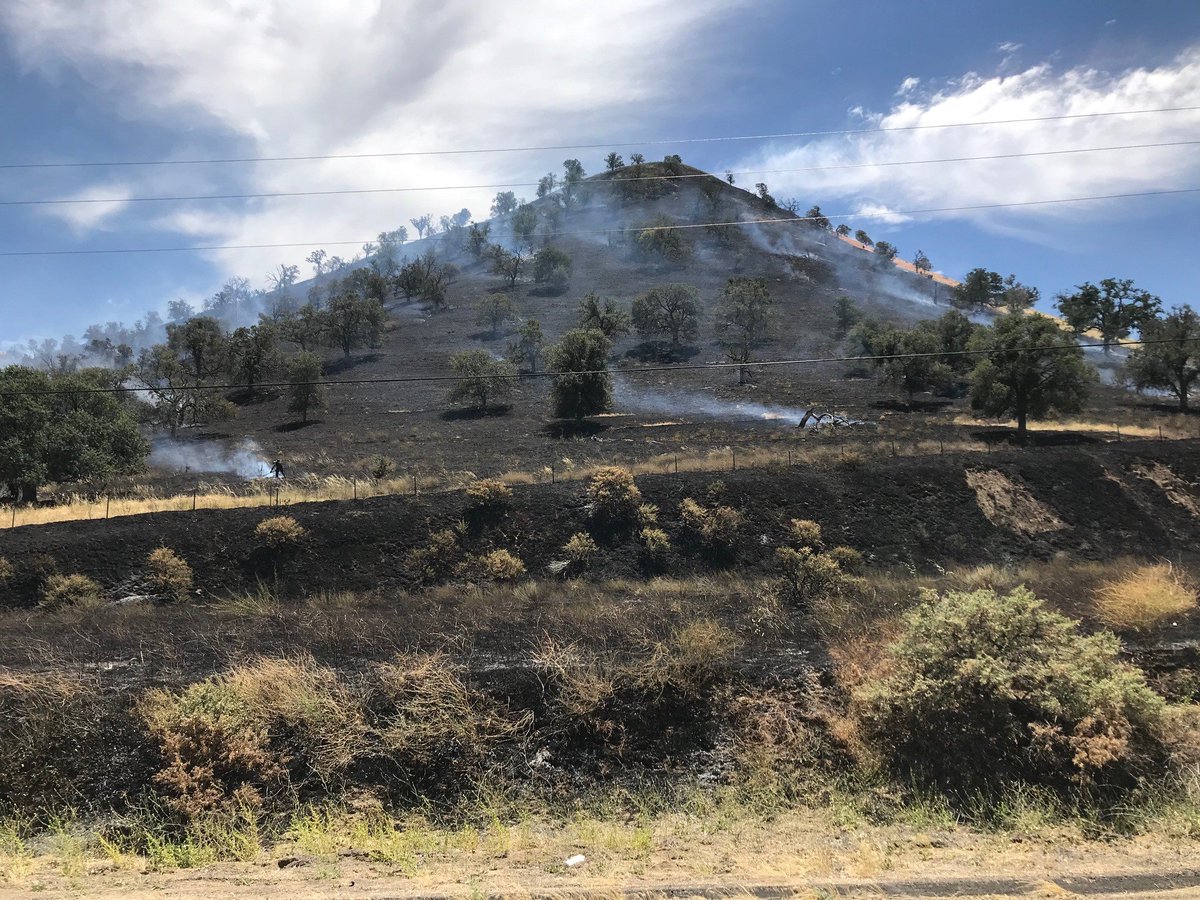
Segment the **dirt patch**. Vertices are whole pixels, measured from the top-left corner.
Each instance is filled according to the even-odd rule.
[[[989,521],[995,525],[1026,535],[1034,535],[1057,531],[1067,527],[1051,508],[1038,500],[1023,486],[1015,483],[998,470],[966,470],[965,475],[967,483],[975,492],[979,507]]]
[[[1135,464],[1131,469],[1136,475],[1153,483],[1160,488],[1170,501],[1188,511],[1192,516],[1200,518],[1200,504],[1194,496],[1192,486],[1173,472],[1166,464],[1156,461]]]

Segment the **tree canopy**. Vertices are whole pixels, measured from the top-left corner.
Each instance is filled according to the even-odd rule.
[[[566,333],[552,349],[549,356],[549,368],[559,374],[555,377],[552,392],[555,414],[561,418],[571,418],[577,420],[607,410],[611,404],[611,378],[607,371],[607,359],[611,346],[609,339],[599,330],[580,328]]]
[[[1140,389],[1156,389],[1169,391],[1175,396],[1180,410],[1186,412],[1189,408],[1189,397],[1192,386],[1200,374],[1200,316],[1189,306],[1185,305],[1160,318],[1155,318],[1144,322],[1141,328],[1141,337],[1150,342],[1134,348],[1126,365],[1126,371],[1133,384]]]
[[[694,338],[698,329],[698,290],[691,285],[682,283],[672,283],[655,287],[635,298],[632,308],[632,324],[643,337],[668,336],[673,347],[678,347],[682,341]]]
[[[1097,285],[1087,282],[1077,287],[1075,294],[1061,295],[1057,298],[1059,311],[1073,330],[1080,334],[1093,329],[1099,333],[1106,353],[1110,352],[1110,345],[1129,336],[1131,332],[1155,317],[1161,310],[1161,301],[1149,292],[1135,287],[1132,280],[1107,278]]]

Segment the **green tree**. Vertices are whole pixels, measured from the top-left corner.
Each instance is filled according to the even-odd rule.
[[[609,172],[614,172],[624,166],[624,163],[621,155],[611,151],[605,158],[605,165]]]
[[[178,325],[168,325],[166,346],[178,353],[181,362],[197,382],[205,382],[218,376],[227,368],[229,344],[219,322],[211,316],[199,316]]]
[[[611,348],[610,340],[600,331],[593,329],[577,329],[566,333],[551,350],[548,363],[551,370],[557,373],[553,380],[552,395],[556,417],[579,419],[607,410],[611,404],[611,378],[607,370],[607,358]]]
[[[831,229],[831,224],[827,217],[824,216],[818,205],[813,205],[805,214],[804,219],[805,223],[818,230],[827,231]]]
[[[532,249],[538,223],[537,209],[533,205],[526,203],[521,203],[513,213],[511,224],[514,239],[518,244]]]
[[[1014,274],[1010,274],[1003,282],[1004,287],[1000,299],[1001,305],[1009,312],[1019,312],[1033,307],[1041,297],[1038,288],[1025,285],[1017,281]]]
[[[517,338],[509,347],[509,359],[516,365],[525,365],[530,373],[538,373],[539,365],[545,350],[546,343],[540,323],[537,319],[529,319],[522,324],[517,333]]]
[[[295,344],[303,351],[308,351],[319,345],[321,339],[322,319],[320,310],[311,302],[281,318],[279,325],[279,334],[282,339]]]
[[[629,332],[631,323],[629,315],[610,299],[602,299],[594,292],[590,292],[581,301],[579,307],[579,328],[586,330],[595,330],[601,332],[610,341]]]
[[[976,268],[967,273],[962,282],[954,288],[951,300],[956,307],[967,309],[980,309],[997,307],[1002,303],[1005,288],[1003,280],[999,273],[980,268]]]
[[[1185,305],[1160,318],[1156,318],[1143,322],[1140,331],[1142,339],[1148,342],[1132,350],[1125,371],[1137,388],[1168,390],[1176,396],[1181,413],[1189,410],[1189,392],[1200,373],[1200,316],[1189,306]]]
[[[732,362],[739,363],[739,384],[745,384],[747,372],[745,364],[751,361],[754,351],[772,337],[774,323],[774,307],[764,278],[738,276],[730,279],[723,291],[718,307],[715,328],[720,343],[726,355]]]
[[[471,350],[451,354],[450,365],[458,380],[449,392],[449,401],[453,403],[467,403],[481,412],[487,412],[492,403],[505,399],[510,395],[516,370],[509,362],[494,359],[488,352],[481,350]]]
[[[928,274],[931,270],[931,262],[928,256],[922,250],[918,250],[914,257],[913,264],[915,271],[919,274]]]
[[[874,251],[879,258],[891,261],[898,255],[898,248],[889,242],[885,241],[877,241],[874,246]]]
[[[503,325],[514,317],[514,307],[512,301],[508,296],[501,294],[488,294],[475,303],[476,317],[476,324],[488,326],[490,330],[490,338],[495,339]]]
[[[549,173],[538,180],[537,189],[537,197],[541,199],[546,197],[553,193],[557,184],[557,179],[554,173]]]
[[[251,394],[255,393],[259,383],[268,379],[278,368],[280,360],[278,345],[278,331],[268,320],[257,325],[236,329],[230,337],[229,344],[230,373],[236,381],[246,386]]]
[[[491,206],[490,212],[493,217],[498,218],[511,214],[518,207],[518,202],[514,192],[511,191],[497,192]]]
[[[854,238],[859,242],[868,247],[872,247],[874,243],[867,233],[864,230],[860,229],[855,231]]]
[[[580,198],[580,189],[585,176],[584,168],[578,159],[568,159],[563,162],[564,174],[562,185],[563,202],[565,206],[570,207],[577,205]]]
[[[327,387],[321,383],[323,375],[323,365],[319,356],[312,352],[302,351],[288,358],[285,367],[286,377],[289,383],[288,393],[289,399],[287,411],[300,414],[302,423],[308,423],[310,413],[324,409],[327,403]]]
[[[142,468],[149,449],[138,430],[132,402],[115,393],[100,393],[95,390],[118,386],[125,374],[110,370],[86,369],[74,373],[53,375],[20,366],[10,366],[0,370],[0,480],[15,501],[35,502],[39,487],[48,482],[67,483],[136,473]]]
[[[916,328],[909,330],[886,328],[874,336],[873,347],[875,354],[883,357],[875,361],[882,381],[904,391],[910,399],[918,391],[935,390],[949,384],[952,372],[939,355],[941,348],[937,334],[930,328]]]
[[[835,233],[841,237],[848,237],[852,233],[850,228],[847,224],[843,223],[836,226]]]
[[[473,223],[468,230],[468,249],[477,261],[481,261],[485,255],[490,245],[489,240],[491,222],[482,223]]]
[[[387,316],[378,300],[363,298],[353,292],[347,291],[332,299],[322,314],[323,330],[331,346],[339,347],[348,358],[354,350],[362,346],[377,346]]]
[[[674,221],[664,217],[660,217],[641,228],[635,235],[635,245],[642,256],[648,258],[656,257],[669,266],[683,267],[690,261],[692,254],[692,247]]]
[[[1128,337],[1130,333],[1158,315],[1161,310],[1161,301],[1156,296],[1135,287],[1132,280],[1107,278],[1101,281],[1099,286],[1089,283],[1078,286],[1074,294],[1057,296],[1058,309],[1071,328],[1080,334],[1093,329],[1100,333],[1105,353],[1110,353],[1111,343]]]
[[[410,218],[410,222],[414,227],[418,234],[418,240],[423,239],[428,234],[432,235],[433,215],[428,213],[417,217]]]
[[[672,283],[655,287],[637,297],[632,304],[632,324],[639,334],[647,338],[662,335],[669,336],[672,348],[678,348],[682,340],[690,340],[696,336],[698,329],[698,290],[690,284]]]
[[[1028,420],[1044,418],[1053,411],[1066,414],[1077,412],[1081,407],[1095,374],[1085,363],[1082,348],[1050,318],[1042,315],[1009,314],[998,319],[993,327],[982,331],[976,339],[975,347],[987,353],[974,369],[971,396],[972,408],[987,416],[1011,415],[1016,418],[1019,439],[1024,443]]]
[[[546,285],[551,290],[560,292],[565,291],[569,284],[572,271],[572,261],[570,256],[563,250],[551,247],[544,247],[535,254],[533,261],[533,271],[535,283]]]
[[[839,339],[844,338],[862,317],[861,311],[855,302],[848,296],[842,295],[835,299],[835,325],[834,336]]]

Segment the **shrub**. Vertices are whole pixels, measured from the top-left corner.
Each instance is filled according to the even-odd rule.
[[[395,474],[397,467],[394,461],[387,457],[381,455],[377,455],[370,458],[367,463],[370,476],[377,480],[383,480],[391,477]]]
[[[835,557],[830,554],[817,552],[808,547],[799,548],[783,547],[776,549],[776,559],[781,577],[781,596],[786,602],[799,607],[809,607],[813,602],[844,591],[850,586],[851,582]]]
[[[305,537],[307,532],[292,516],[278,516],[263,520],[255,527],[255,534],[265,546],[273,550],[280,550],[298,545]]]
[[[865,569],[865,559],[859,551],[847,546],[836,546],[827,551],[826,555],[836,563],[843,572],[853,576],[861,575]]]
[[[190,566],[170,548],[162,547],[150,552],[145,564],[145,578],[147,586],[152,593],[162,596],[177,598],[181,597],[191,590],[193,583],[193,572]]]
[[[1142,672],[1121,661],[1119,641],[1109,633],[1081,635],[1072,620],[1048,610],[1029,590],[1020,587],[1003,596],[989,590],[956,592],[924,602],[904,615],[900,637],[885,648],[874,671],[854,690],[852,706],[868,747],[890,768],[945,787],[973,790],[998,787],[1015,779],[1061,787],[1103,784],[1128,787],[1163,762],[1161,737],[1167,704],[1146,685]]]
[[[6,557],[0,556],[0,587],[12,579],[15,574],[15,568]]]
[[[1151,628],[1190,611],[1197,606],[1197,595],[1195,587],[1167,561],[1141,567],[1099,588],[1095,595],[1096,616],[1112,628],[1135,630]]]
[[[500,582],[516,580],[527,572],[524,563],[517,557],[505,549],[499,549],[490,552],[479,558],[479,564],[482,571],[487,577]]]
[[[600,527],[615,528],[627,526],[637,520],[642,496],[631,473],[617,467],[606,467],[598,470],[589,481],[588,493],[593,521]]]
[[[656,527],[642,528],[639,534],[641,549],[644,554],[650,561],[661,562],[670,551],[671,547],[670,539],[665,531]]]
[[[821,547],[822,541],[822,530],[819,524],[812,520],[792,519],[789,524],[788,529],[790,542],[799,547],[817,549]]]
[[[413,549],[408,555],[405,568],[412,577],[424,583],[431,583],[447,577],[454,569],[461,554],[458,533],[452,529],[444,529],[431,533],[429,544],[425,547]]]
[[[586,566],[598,551],[598,546],[591,536],[583,532],[578,532],[571,537],[563,547],[563,551],[570,562],[578,566]]]
[[[739,512],[728,506],[718,506],[708,510],[692,498],[685,498],[680,505],[680,517],[684,526],[702,546],[711,551],[727,554],[733,551],[744,518]]]
[[[498,517],[506,511],[512,499],[512,492],[509,486],[496,479],[484,479],[473,482],[466,490],[470,511],[476,516],[488,519]]]
[[[658,521],[659,509],[655,504],[649,503],[639,504],[637,516],[637,521],[640,526],[647,527],[657,525]]]
[[[46,577],[42,590],[42,601],[45,606],[53,608],[94,606],[100,604],[103,599],[100,585],[90,577],[80,574],[63,575],[59,574],[52,574]]]

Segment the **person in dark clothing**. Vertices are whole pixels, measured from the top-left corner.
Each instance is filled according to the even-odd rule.
[[[281,460],[277,458],[273,463],[271,467],[271,475],[276,478],[283,478],[285,475]]]

